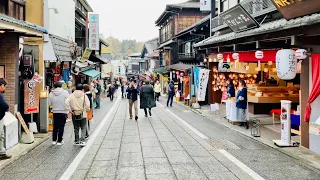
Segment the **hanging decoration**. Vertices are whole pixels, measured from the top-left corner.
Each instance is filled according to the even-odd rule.
[[[255,56],[258,60],[258,68],[257,66],[256,71],[260,71],[261,69],[261,64],[260,60],[264,58],[264,54],[263,51],[256,51],[255,54]]]
[[[239,53],[233,53],[232,56],[233,59],[235,60],[239,60]]]
[[[219,53],[218,55],[217,53],[217,59],[219,60],[223,60],[223,54]]]
[[[283,50],[279,50],[276,55],[276,60],[277,76],[281,79],[286,80],[290,80],[295,78],[296,77],[297,67],[297,60],[295,56],[295,51],[291,49],[281,49]]]
[[[302,60],[307,58],[307,51],[304,49],[298,49],[297,51],[296,49],[295,55],[297,59]]]

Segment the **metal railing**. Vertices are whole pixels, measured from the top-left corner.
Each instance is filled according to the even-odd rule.
[[[195,57],[195,53],[193,52],[191,53],[178,53],[178,58],[181,59],[194,59]]]
[[[264,15],[273,11],[277,10],[277,9],[272,2],[272,0],[247,0],[240,3],[247,12],[254,18],[259,16]],[[228,27],[227,26],[219,15],[212,19],[211,24],[212,31],[217,31],[226,27]]]

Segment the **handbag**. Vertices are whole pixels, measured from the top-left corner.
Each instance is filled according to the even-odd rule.
[[[77,115],[74,115],[74,118],[76,121],[83,120],[87,117],[83,117],[84,110],[85,106],[84,108],[85,104],[85,96],[87,95],[84,95],[83,109],[81,114]]]
[[[91,108],[87,113],[87,118],[90,122],[93,118],[93,112]]]

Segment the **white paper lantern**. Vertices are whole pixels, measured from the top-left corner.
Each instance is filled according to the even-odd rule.
[[[264,58],[264,54],[263,51],[256,51],[255,53],[255,57],[258,59],[263,59]]]
[[[304,49],[300,49],[296,50],[295,54],[296,58],[302,60],[302,59],[306,59],[307,57],[307,51]]]
[[[223,54],[219,54],[221,53],[217,54],[217,58],[218,60],[222,60],[223,58]]]
[[[233,52],[232,57],[234,60],[238,60],[239,58],[239,53],[234,53]]]
[[[283,50],[279,50],[276,55],[276,60],[277,76],[281,79],[286,80],[290,80],[295,78],[297,70],[297,60],[295,56],[295,51],[290,49],[281,49]]]

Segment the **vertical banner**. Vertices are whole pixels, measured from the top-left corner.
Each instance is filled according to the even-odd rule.
[[[291,101],[283,100],[281,100],[281,141],[284,145],[288,145],[288,147],[291,143],[291,108]]]
[[[210,70],[206,69],[200,69],[199,72],[199,80],[198,97],[198,101],[205,101],[206,96],[206,92],[208,83]]]
[[[200,68],[198,67],[194,67],[193,69],[194,73],[193,71],[194,75],[194,85],[195,87],[194,92],[196,95],[197,97],[198,93],[197,94],[199,87],[199,74]]]
[[[40,99],[39,101],[40,93],[40,87],[38,83],[33,79],[31,80],[25,80],[24,83],[24,114],[28,114],[37,113],[39,112],[39,105]]]
[[[99,39],[99,14],[89,14],[89,49],[94,50],[100,50]]]

